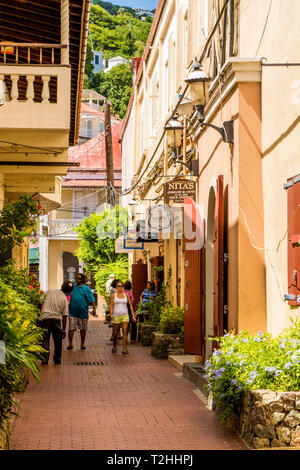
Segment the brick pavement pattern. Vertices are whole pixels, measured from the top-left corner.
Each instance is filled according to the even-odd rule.
[[[32,377],[25,392],[21,397],[21,405],[10,441],[11,450],[173,450],[246,450],[246,446],[232,430],[221,424],[216,417],[195,394],[195,386],[184,378],[167,360],[156,360],[151,355],[150,348],[133,343],[128,346],[129,354],[123,356],[120,343],[116,354],[112,354],[111,330],[101,319],[90,319],[85,351],[80,351],[79,332],[74,334],[73,351],[66,351],[67,339],[63,344],[63,357],[61,365],[54,365],[52,361],[53,347],[52,343],[49,366],[41,366],[40,385]],[[76,362],[103,362],[105,365],[77,365]]]

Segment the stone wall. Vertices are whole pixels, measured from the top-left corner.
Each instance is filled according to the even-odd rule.
[[[143,324],[142,323],[141,328],[140,340],[143,346],[150,346],[151,344],[151,334],[156,330],[156,326],[147,324]]]
[[[182,349],[183,345],[183,335],[177,334],[166,334],[154,332],[151,335],[151,355],[158,359],[168,358],[168,350]]]
[[[241,435],[248,445],[253,448],[282,447],[300,447],[300,392],[276,392],[265,390],[256,390],[247,392],[244,397],[242,411],[241,410],[239,429]]]

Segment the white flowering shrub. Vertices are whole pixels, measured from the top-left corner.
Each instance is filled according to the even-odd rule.
[[[255,337],[246,332],[237,334],[233,331],[213,340],[218,342],[220,349],[215,349],[212,356],[206,363],[207,390],[211,395],[214,410],[220,417],[223,422],[230,417],[234,412],[238,412],[243,392],[248,390],[265,389],[276,391],[300,391],[300,323],[299,319],[274,339],[270,334],[259,331]]]

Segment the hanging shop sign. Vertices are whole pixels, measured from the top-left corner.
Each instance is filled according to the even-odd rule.
[[[124,236],[121,236],[117,238],[115,242],[115,253],[133,253],[132,249],[128,249],[124,248]]]
[[[128,231],[124,236],[123,248],[133,250],[131,249],[139,250],[137,249],[143,250],[144,248],[144,243],[138,240],[137,239],[137,233],[135,229],[132,229]]]
[[[180,204],[184,204],[184,197],[189,197],[195,201],[196,199],[196,182],[191,180],[182,179],[175,180],[169,181],[164,185],[164,200],[165,204],[175,203]]]

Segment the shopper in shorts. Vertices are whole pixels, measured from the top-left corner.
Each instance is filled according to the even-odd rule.
[[[85,344],[86,333],[88,326],[89,310],[88,312],[89,305],[93,305],[93,315],[96,316],[96,312],[95,299],[93,294],[91,290],[85,283],[85,278],[84,274],[80,273],[76,277],[76,283],[72,292],[70,301],[69,310],[69,346],[67,347],[68,351],[73,349],[73,338],[75,330],[80,330],[81,344],[81,350],[86,349]]]
[[[120,327],[122,324],[123,340],[123,347],[122,354],[129,354],[126,347],[127,343],[127,335],[129,320],[129,313],[128,309],[131,309],[132,318],[134,322],[136,321],[135,316],[131,302],[129,297],[124,291],[124,285],[122,281],[118,280],[117,285],[116,283],[117,292],[111,295],[110,308],[110,314],[111,320],[113,324],[113,345],[112,352],[116,354],[117,348],[117,339]]]

